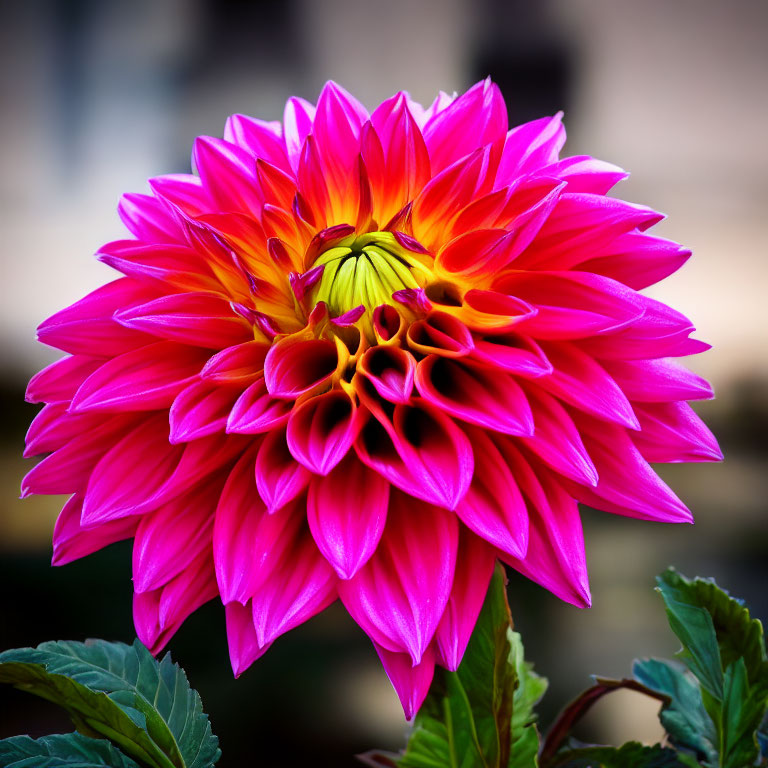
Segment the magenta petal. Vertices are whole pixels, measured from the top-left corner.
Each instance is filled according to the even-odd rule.
[[[174,443],[187,442],[211,434],[224,431],[233,406],[242,393],[242,385],[223,384],[215,381],[204,379],[192,383],[176,397],[169,411],[170,425],[170,442]]]
[[[135,591],[144,592],[158,588],[174,577],[211,546],[214,516],[224,478],[219,478],[174,499],[157,510],[142,517],[135,535],[133,551],[133,578]]]
[[[298,341],[288,340],[274,344],[266,357],[264,367],[264,379],[271,396],[281,398],[292,399],[327,382],[336,369],[338,362],[338,354],[335,344],[325,340],[315,339]]]
[[[355,418],[356,408],[348,395],[340,390],[332,390],[325,394],[312,398],[293,410],[287,425],[287,442],[289,450],[295,459],[316,474],[325,475],[333,469],[345,456],[355,440],[359,427],[359,420]]]
[[[534,424],[532,413],[524,392],[511,375],[487,365],[466,360],[453,360],[435,355],[431,355],[418,362],[415,381],[421,397],[455,417],[502,433],[526,436],[533,434]]]
[[[144,411],[167,408],[184,388],[195,379],[210,354],[204,350],[171,342],[158,342],[124,354],[109,360],[84,381],[73,398],[71,407],[73,411],[101,410]]]
[[[253,336],[252,328],[232,311],[229,301],[213,294],[188,292],[163,297],[117,312],[114,318],[123,326],[147,332],[155,336],[196,346],[213,348],[217,350],[249,340]]]
[[[528,546],[528,511],[513,474],[495,444],[483,430],[473,429],[470,433],[476,464],[476,469],[469,490],[456,509],[456,513],[465,525],[479,537],[515,557],[524,557]]]
[[[482,362],[526,378],[537,378],[552,373],[553,368],[539,345],[531,339],[523,335],[510,333],[488,335],[484,338],[475,340],[472,357]]]
[[[641,430],[632,436],[633,442],[646,460],[650,462],[674,462],[721,461],[723,456],[714,436],[688,404],[680,402],[656,403],[636,404],[635,408],[640,422]]]
[[[625,516],[662,522],[692,522],[693,518],[689,510],[657,475],[634,445],[624,428],[596,421],[587,416],[573,412],[574,419],[599,475],[599,483],[594,489],[572,484],[567,486],[576,498],[592,507]]]
[[[261,373],[266,355],[271,345],[258,341],[252,340],[223,350],[210,358],[200,373],[202,378],[218,382],[241,382],[249,384]]]
[[[631,429],[639,429],[639,423],[630,403],[622,390],[599,363],[575,345],[564,343],[542,343],[542,347],[554,369],[551,375],[537,380],[537,386],[576,408],[603,420],[621,425]]]
[[[302,518],[301,510],[297,509],[292,512],[303,523],[290,531],[283,530],[281,537],[289,539],[284,557],[261,561],[259,585],[255,590],[251,602],[254,625],[258,642],[262,647],[272,642],[280,635],[299,625],[326,608],[336,599],[336,574],[318,550]]]
[[[412,354],[402,348],[391,345],[379,345],[368,349],[357,365],[357,370],[369,379],[380,396],[391,402],[398,403],[405,403],[409,401],[413,387],[416,362]]]
[[[525,558],[519,559],[499,551],[501,559],[530,579],[540,584],[561,599],[580,607],[588,607],[591,603],[581,521],[576,501],[562,487],[557,479],[541,467],[535,474],[520,452],[508,442],[504,446],[504,451],[523,492],[528,500],[530,515],[529,545]]]
[[[311,533],[320,551],[342,579],[350,579],[366,563],[376,549],[384,529],[389,499],[389,483],[377,473],[372,471],[360,462],[356,455],[351,454],[327,476],[313,479],[310,485],[307,504],[307,517]]]
[[[178,240],[180,233],[178,225],[163,202],[150,195],[135,193],[129,193],[122,196],[118,205],[118,213],[121,219],[131,233],[140,240],[148,242],[173,243]]]
[[[559,152],[565,141],[565,133],[562,123],[562,112],[552,117],[545,117],[517,126],[508,132],[497,174],[496,187],[503,187],[514,181],[519,176],[539,170],[557,160]]]
[[[256,157],[264,160],[286,172],[291,170],[285,150],[285,144],[282,137],[282,125],[278,122],[268,122],[240,114],[233,114],[226,120],[223,139],[246,150]]]
[[[315,115],[315,107],[304,99],[293,97],[287,101],[284,113],[284,134],[287,154],[293,171],[297,171],[303,145],[306,138],[311,131]]]
[[[609,360],[601,361],[602,366],[630,400],[641,402],[665,402],[669,401],[711,399],[714,394],[708,382],[671,359],[663,358],[652,360]]]
[[[414,666],[411,658],[407,653],[393,652],[383,647],[374,641],[374,646],[387,675],[395,690],[401,703],[406,719],[411,720],[418,711],[427,695],[434,675],[435,659],[435,653],[431,646],[425,651],[420,662]]]
[[[597,471],[585,448],[578,430],[566,410],[557,400],[534,385],[525,389],[534,414],[534,431],[532,436],[523,439],[523,444],[557,472],[579,483],[594,486],[598,483]]]
[[[141,504],[154,495],[173,475],[184,451],[184,447],[169,445],[167,416],[161,412],[149,417],[109,449],[101,459],[91,474],[83,508],[83,524],[89,525],[147,511]]]
[[[567,182],[567,191],[571,193],[578,192],[592,194],[604,195],[618,182],[628,177],[629,174],[618,167],[609,163],[588,156],[584,155],[566,158],[540,169],[540,173],[562,179]]]
[[[104,364],[104,360],[96,359],[83,355],[74,355],[69,357],[65,357],[48,366],[32,377],[27,387],[25,398],[27,402],[34,403],[45,402],[49,403],[64,402],[68,403],[72,398],[84,381]]]
[[[352,579],[338,581],[339,595],[348,611],[374,642],[391,651],[409,653],[414,665],[421,661],[431,642],[448,601],[452,587],[458,542],[458,523],[453,514],[400,493],[392,493],[387,521],[383,536],[373,556]]]
[[[435,636],[439,653],[438,662],[450,670],[456,670],[460,664],[484,602],[496,560],[496,554],[493,548],[484,540],[465,529],[461,529],[460,533],[455,575],[450,597]]]
[[[278,510],[305,490],[311,478],[311,472],[294,458],[288,447],[285,429],[274,429],[265,438],[259,449],[255,464],[255,479],[259,494],[270,513]]]
[[[293,402],[273,397],[268,393],[265,379],[261,377],[248,386],[233,406],[226,425],[226,431],[230,433],[256,434],[268,431],[282,425],[287,421],[293,407]]]
[[[139,523],[139,517],[127,518],[99,525],[93,528],[84,528],[81,524],[82,496],[76,493],[65,504],[56,521],[53,536],[53,550],[52,565],[61,566],[92,553],[113,543],[133,536]]]
[[[469,354],[475,345],[472,336],[466,325],[450,314],[440,311],[430,311],[423,320],[419,320],[409,326],[407,333],[408,342],[411,348],[423,354],[436,354],[447,357],[459,357]]]
[[[244,605],[237,602],[230,602],[225,605],[226,627],[231,666],[235,677],[239,676],[269,649],[270,645],[260,646],[256,635],[250,601]]]

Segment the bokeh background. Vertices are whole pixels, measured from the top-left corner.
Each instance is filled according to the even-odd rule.
[[[512,574],[509,587],[512,609],[532,660],[553,682],[542,707],[544,726],[572,694],[589,684],[589,673],[623,676],[637,654],[667,655],[676,650],[653,587],[653,576],[671,562],[688,574],[710,575],[751,603],[757,616],[768,617],[766,586],[767,429],[768,154],[765,150],[768,4],[759,0],[646,0],[642,4],[609,0],[285,0],[8,0],[0,3],[0,393],[4,410],[0,449],[0,648],[37,644],[46,639],[96,636],[131,641],[130,545],[123,543],[63,569],[50,569],[50,532],[62,498],[17,499],[20,478],[31,465],[20,458],[24,431],[36,408],[23,403],[24,382],[59,353],[34,342],[34,327],[44,318],[112,277],[91,255],[102,242],[124,236],[114,207],[123,191],[144,191],[147,176],[188,170],[192,139],[199,134],[220,135],[226,115],[237,111],[277,120],[289,94],[313,99],[326,79],[338,80],[371,107],[400,88],[429,103],[438,90],[459,91],[490,73],[506,95],[512,123],[565,109],[569,154],[590,153],[633,171],[617,194],[670,214],[656,232],[694,248],[692,261],[651,293],[691,316],[714,349],[689,363],[714,382],[717,400],[696,406],[720,438],[727,458],[722,465],[667,466],[662,473],[695,512],[696,526],[663,526],[584,511],[594,608],[580,612]],[[375,746],[398,748],[406,731],[397,701],[363,634],[337,606],[285,637],[238,682],[232,679],[227,660],[222,607],[211,602],[190,619],[169,646],[201,693],[225,752],[221,765],[354,765],[352,754]],[[602,705],[583,735],[595,739],[658,738],[653,704],[628,694]],[[13,691],[0,691],[0,737],[27,731],[36,735],[68,728],[66,718],[43,702]]]

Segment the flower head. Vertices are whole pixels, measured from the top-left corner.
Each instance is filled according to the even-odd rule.
[[[559,114],[510,129],[499,88],[484,80],[459,97],[440,96],[426,109],[400,92],[371,113],[335,83],[325,86],[316,105],[290,98],[282,124],[236,115],[228,119],[223,139],[200,137],[194,147],[197,175],[171,175],[150,179],[152,195],[126,194],[118,209],[133,238],[105,244],[98,257],[124,275],[42,323],[39,339],[69,354],[30,381],[28,400],[46,403],[29,430],[26,454],[50,453],[24,479],[23,493],[72,493],[55,527],[53,562],[63,564],[120,539],[133,537],[134,615],[139,638],[157,652],[193,610],[218,595],[225,605],[232,666],[239,675],[281,635],[339,599],[374,643],[409,717],[426,694],[436,663],[454,670],[462,658],[497,557],[573,605],[590,604],[578,501],[620,515],[657,521],[691,522],[690,513],[647,463],[718,460],[719,447],[685,401],[712,396],[708,384],[670,359],[705,350],[683,315],[637,292],[678,269],[691,254],[674,243],[646,234],[660,214],[605,195],[625,173],[587,156],[558,159],[565,137]]]

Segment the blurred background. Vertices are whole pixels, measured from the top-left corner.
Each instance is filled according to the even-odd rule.
[[[541,709],[545,726],[567,699],[589,683],[589,673],[623,676],[636,655],[670,655],[675,649],[652,578],[670,562],[689,575],[710,575],[752,604],[755,614],[766,618],[768,376],[766,290],[768,286],[768,153],[765,148],[768,4],[759,0],[652,0],[618,3],[608,0],[281,0],[8,0],[0,4],[0,287],[1,395],[5,414],[0,444],[0,648],[34,645],[46,639],[96,636],[131,641],[130,545],[123,543],[62,569],[50,569],[50,535],[62,498],[17,499],[21,476],[32,464],[20,459],[24,432],[36,409],[22,401],[26,379],[60,354],[34,342],[34,328],[40,321],[113,276],[91,256],[101,243],[124,236],[114,207],[123,191],[144,191],[147,176],[188,170],[192,139],[199,134],[221,135],[225,118],[234,111],[279,120],[285,99],[295,93],[314,101],[325,79],[336,79],[371,107],[401,88],[428,104],[439,89],[460,91],[488,73],[502,86],[513,124],[565,109],[569,154],[589,153],[633,171],[616,193],[670,215],[655,231],[692,247],[695,256],[680,272],[652,289],[653,295],[690,315],[713,350],[690,361],[691,367],[714,382],[717,400],[696,406],[721,440],[727,459],[722,465],[666,466],[661,473],[695,512],[696,526],[660,526],[584,510],[594,608],[580,612],[512,574],[509,599],[529,656],[553,683]],[[190,619],[169,646],[199,689],[225,752],[221,764],[353,766],[352,753],[374,747],[400,748],[406,731],[398,702],[365,637],[338,606],[285,637],[237,682],[228,667],[222,608],[212,602]],[[658,739],[654,704],[629,694],[606,702],[582,735],[598,740]],[[67,729],[67,718],[37,699],[3,689],[0,693],[0,737],[27,731],[35,735]]]

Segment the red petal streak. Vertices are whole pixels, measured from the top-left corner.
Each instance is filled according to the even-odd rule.
[[[409,346],[422,354],[435,354],[448,357],[459,357],[469,354],[474,346],[472,336],[467,327],[458,319],[447,313],[439,311],[431,311],[424,320],[417,321],[409,326],[407,336]]]
[[[227,433],[258,434],[279,426],[286,423],[294,405],[293,401],[276,399],[269,394],[264,379],[260,377],[245,390],[233,406],[226,425]]]
[[[320,551],[342,579],[352,578],[368,560],[376,549],[384,529],[389,501],[389,484],[385,479],[362,464],[355,455],[351,454],[329,474],[322,478],[314,478],[310,485],[307,506],[307,517],[311,533]]]
[[[73,397],[83,382],[104,364],[104,360],[91,358],[84,355],[75,355],[69,357],[65,357],[48,366],[32,377],[27,387],[25,398],[27,402],[34,403],[46,402],[51,403],[68,403]]]
[[[416,362],[412,354],[401,348],[390,345],[370,347],[357,364],[357,370],[369,379],[380,396],[391,402],[398,403],[405,403],[409,401],[413,387]]]
[[[656,403],[636,404],[635,408],[641,425],[641,431],[632,435],[633,442],[646,460],[650,462],[684,462],[721,461],[723,456],[714,436],[690,407],[684,402],[671,402],[669,403]]]
[[[175,398],[169,412],[170,428],[170,443],[186,442],[219,432],[224,432],[233,406],[244,390],[241,384],[225,384],[205,379],[192,383]]]
[[[177,395],[196,378],[210,353],[205,350],[168,341],[164,341],[149,345],[109,360],[83,382],[73,398],[71,408],[74,412],[98,410],[144,411],[169,407]]]
[[[253,616],[250,601],[244,605],[237,602],[231,602],[225,605],[226,626],[229,651],[231,665],[235,679],[239,676],[269,649],[269,645],[263,647],[259,646],[253,622]]]
[[[57,519],[53,535],[53,550],[52,565],[61,566],[90,554],[115,542],[130,538],[134,535],[139,521],[138,516],[102,524],[92,528],[83,528],[80,522],[83,498],[81,494],[76,494],[67,501]]]
[[[295,498],[305,490],[311,478],[311,472],[293,457],[286,442],[286,433],[284,429],[274,429],[266,437],[259,450],[255,464],[255,479],[259,494],[271,514]]]
[[[460,533],[455,575],[450,597],[436,633],[437,646],[439,650],[439,663],[450,670],[456,670],[461,661],[481,610],[496,561],[496,554],[493,548],[480,538],[462,528]]]
[[[265,357],[271,345],[258,341],[252,340],[223,350],[209,359],[200,374],[202,378],[219,383],[236,383],[249,384],[262,373]]]
[[[159,588],[177,575],[211,547],[214,515],[223,485],[224,478],[220,476],[214,480],[194,489],[166,504],[156,511],[141,517],[135,536],[132,560],[134,590],[139,593]]]
[[[347,394],[340,390],[333,390],[322,395],[312,398],[293,410],[287,425],[287,443],[293,457],[315,474],[326,475],[344,458],[356,438],[359,427],[359,420],[355,418],[356,407]]]
[[[431,642],[449,599],[454,576],[458,538],[458,523],[453,514],[396,492],[391,498],[386,528],[376,551],[363,568],[351,579],[338,582],[339,595],[350,614],[375,643],[390,651],[409,653],[414,665],[420,663]]]
[[[273,397],[291,399],[327,384],[338,364],[338,355],[336,347],[332,342],[323,340],[308,340],[302,341],[286,340],[272,346],[266,357],[264,367],[264,377],[267,389]]]
[[[545,353],[554,368],[552,374],[537,380],[537,385],[574,407],[606,421],[613,422],[632,429],[639,429],[639,424],[626,395],[600,364],[572,343],[541,343]]]
[[[579,607],[588,607],[591,603],[585,554],[583,532],[578,507],[574,499],[565,492],[557,480],[542,468],[535,474],[524,457],[507,441],[504,446],[504,453],[521,488],[529,503],[530,515],[529,544],[525,559],[516,559],[502,552],[498,553],[502,560],[527,577],[543,586],[561,599]]]
[[[527,436],[533,434],[534,422],[530,407],[523,391],[511,375],[486,365],[468,360],[453,360],[435,355],[430,355],[418,363],[415,382],[420,395],[436,406],[465,421],[508,434]]]
[[[196,346],[219,349],[247,341],[253,334],[251,327],[232,311],[229,301],[213,294],[187,292],[180,294],[166,296],[116,313],[114,318],[123,326],[147,332],[155,336]]]
[[[432,647],[427,648],[420,662],[415,666],[409,654],[389,651],[374,641],[374,646],[386,673],[399,698],[406,719],[410,721],[418,711],[427,695],[434,676],[435,658],[435,653]]]
[[[524,557],[528,546],[528,512],[516,481],[505,460],[494,443],[483,430],[471,429],[470,435],[477,468],[468,492],[456,509],[456,513],[465,525],[478,536],[507,553],[517,557]]]

